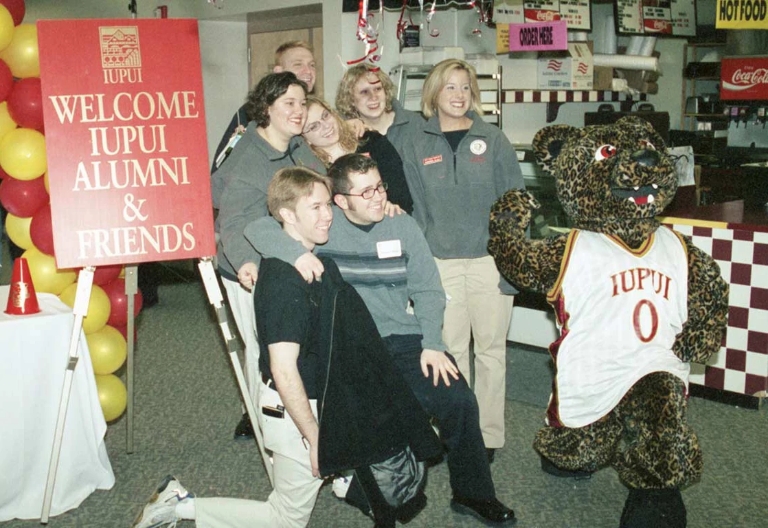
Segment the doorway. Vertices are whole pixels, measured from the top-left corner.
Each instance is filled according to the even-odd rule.
[[[274,65],[274,51],[283,43],[294,40],[301,40],[310,44],[314,50],[317,74],[316,75],[315,94],[319,97],[323,97],[323,50],[322,5],[317,4],[298,8],[289,8],[248,13],[248,41],[250,57],[249,76],[249,84],[251,88],[265,75],[272,72]]]

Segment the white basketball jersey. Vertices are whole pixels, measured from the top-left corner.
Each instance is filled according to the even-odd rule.
[[[634,251],[617,238],[593,232],[573,230],[569,235],[558,282],[549,293],[548,299],[555,308],[561,337],[549,347],[557,370],[547,417],[551,426],[581,427],[597,421],[613,409],[636,382],[649,373],[661,371],[673,373],[687,385],[690,366],[675,356],[671,347],[687,319],[687,294],[688,264],[686,247],[679,235],[667,228],[661,227],[638,249]]]

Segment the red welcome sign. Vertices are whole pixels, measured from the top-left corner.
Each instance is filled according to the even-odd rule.
[[[37,23],[46,144],[56,262],[59,268],[123,264],[193,258],[214,255],[215,251],[198,29],[196,20],[170,19],[41,20]]]

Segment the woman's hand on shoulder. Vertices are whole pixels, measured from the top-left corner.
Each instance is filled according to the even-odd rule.
[[[367,132],[367,128],[364,122],[359,118],[353,118],[346,121],[346,123],[353,131],[355,137],[360,138]]]
[[[384,212],[386,216],[393,217],[396,215],[404,214],[405,212],[400,206],[391,202],[388,199],[384,204]]]

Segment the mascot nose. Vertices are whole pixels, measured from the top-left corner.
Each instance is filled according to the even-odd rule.
[[[646,149],[640,149],[633,152],[630,156],[631,160],[636,162],[643,166],[648,167],[654,167],[658,165],[660,158],[658,151],[654,150]]]

